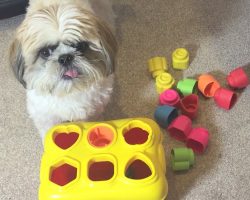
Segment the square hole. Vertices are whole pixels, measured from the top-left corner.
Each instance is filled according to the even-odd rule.
[[[93,181],[103,181],[110,180],[114,175],[114,166],[112,162],[108,161],[102,161],[98,162],[91,162],[89,166],[88,175],[89,179]]]

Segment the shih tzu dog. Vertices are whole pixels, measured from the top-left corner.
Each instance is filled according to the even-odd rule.
[[[27,98],[27,109],[37,128],[42,138],[51,127],[56,124],[67,121],[89,120],[103,112],[105,106],[108,102],[112,92],[113,78],[117,48],[117,44],[111,28],[104,22],[106,13],[108,21],[112,21],[110,14],[112,11],[104,10],[110,7],[107,3],[108,0],[31,0],[28,8],[26,17],[18,29],[14,40],[10,49],[10,63],[17,78],[22,85],[26,88]],[[101,4],[105,5],[105,9]]]

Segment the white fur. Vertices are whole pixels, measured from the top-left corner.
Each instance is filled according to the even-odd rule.
[[[90,120],[88,119],[98,117],[103,111],[110,98],[112,91],[113,79],[113,75],[110,75],[107,79],[102,81],[95,85],[94,85],[85,92],[76,92],[63,97],[59,97],[48,94],[40,94],[35,90],[27,90],[27,107],[31,118],[34,119],[35,124],[38,129],[40,134],[43,139],[46,132],[54,125],[62,122],[69,121]]]
[[[30,5],[28,9],[29,12],[33,12],[38,9],[45,6],[49,6],[52,4],[59,2],[63,4],[64,3],[72,2],[75,4],[81,5],[81,7],[83,7],[88,10],[94,13],[98,16],[108,24],[110,25],[114,32],[114,23],[115,15],[113,11],[112,6],[111,0],[30,0]]]

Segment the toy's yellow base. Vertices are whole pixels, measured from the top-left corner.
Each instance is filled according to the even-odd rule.
[[[168,189],[167,182],[165,176],[166,170],[166,166],[164,150],[162,144],[162,135],[159,127],[153,120],[142,118],[136,119],[127,119],[107,122],[95,123],[69,123],[56,126],[51,129],[46,136],[45,145],[45,152],[42,159],[40,177],[41,183],[39,193],[39,200],[164,200],[167,195]]]

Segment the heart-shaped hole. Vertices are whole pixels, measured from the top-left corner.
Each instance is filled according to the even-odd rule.
[[[57,133],[54,139],[55,144],[62,149],[66,150],[67,149],[74,145],[78,139],[79,138],[79,134],[75,132],[65,133],[65,132],[63,133]]]

